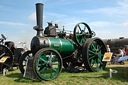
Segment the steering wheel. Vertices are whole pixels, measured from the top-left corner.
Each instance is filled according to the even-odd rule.
[[[81,48],[84,43],[88,38],[92,38],[92,32],[90,28],[86,23],[82,22],[81,22],[77,24],[76,25],[74,28],[74,38],[76,42],[78,45],[79,46],[81,46]]]
[[[2,33],[1,35],[4,40],[6,40],[6,38]]]

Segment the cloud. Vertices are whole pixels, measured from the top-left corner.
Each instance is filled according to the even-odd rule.
[[[33,13],[29,16],[27,17],[31,20],[36,20],[36,12]]]
[[[108,15],[113,16],[117,16],[124,15],[128,14],[127,8],[128,10],[127,6],[128,8],[128,0],[122,0],[120,1],[119,1],[115,4],[118,6],[108,7],[101,8],[93,9],[86,10],[82,10],[79,12],[88,13],[95,13]]]
[[[29,24],[20,23],[10,22],[4,21],[0,21],[0,24],[5,25],[11,25],[15,26],[20,25],[27,25]]]
[[[53,13],[55,12],[48,12],[48,11],[44,14],[47,16],[53,17],[54,16],[56,18],[62,18],[68,16],[64,14]]]
[[[34,13],[31,13],[28,17],[29,20],[35,21],[36,19],[36,12],[32,12]],[[44,18],[45,18],[44,14],[43,17]]]
[[[128,26],[128,21],[121,23],[120,26],[122,30],[127,30],[124,32],[127,32]]]
[[[128,22],[125,22],[121,24],[123,25],[121,26],[128,27]]]
[[[96,27],[104,27],[109,26],[114,24],[109,22],[103,21],[96,21],[94,22],[90,22],[89,24]]]
[[[122,1],[118,1],[117,4],[123,7],[128,7],[128,0],[120,0]]]

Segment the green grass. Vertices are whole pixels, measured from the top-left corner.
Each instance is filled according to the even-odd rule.
[[[22,77],[22,75],[19,70],[15,69],[14,71],[9,71],[5,76],[1,75],[0,76],[0,85],[128,85],[128,67],[124,66],[126,67],[119,67],[121,66],[115,67],[111,67],[107,66],[105,70],[104,71],[96,72],[90,72],[86,71],[79,73],[69,73],[65,71],[65,69],[62,70],[62,72],[59,77],[53,80],[49,81],[40,81],[36,80],[36,81],[26,78]],[[118,74],[113,74],[113,77],[111,78],[109,78],[109,69],[111,69],[109,68],[114,69],[118,71]]]

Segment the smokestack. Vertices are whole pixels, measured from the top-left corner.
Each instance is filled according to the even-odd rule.
[[[37,36],[43,36],[43,4],[41,3],[37,3],[36,6],[36,16],[37,22],[37,26],[34,27],[34,28],[37,32]]]

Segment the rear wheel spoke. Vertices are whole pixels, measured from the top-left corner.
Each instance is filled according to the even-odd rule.
[[[56,73],[57,70],[56,69],[52,67],[52,68]]]
[[[54,63],[51,65],[60,65],[60,63]]]
[[[96,57],[94,56],[93,56],[88,59],[90,60],[94,58]]]

